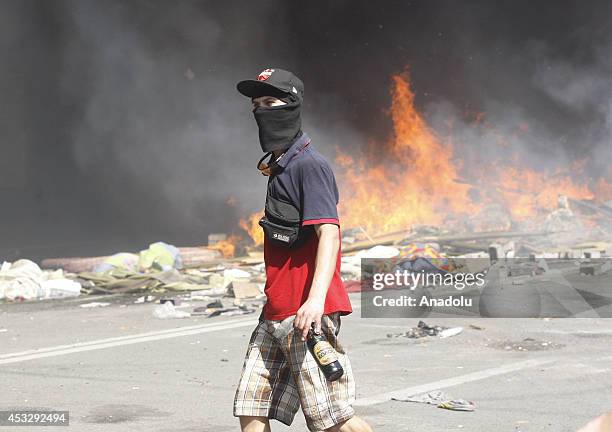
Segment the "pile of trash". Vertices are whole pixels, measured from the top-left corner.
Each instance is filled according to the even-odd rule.
[[[226,261],[212,262],[207,266],[203,264],[200,268],[184,268],[184,255],[180,248],[161,242],[152,244],[138,254],[120,253],[111,256],[96,264],[91,271],[83,271],[76,273],[76,279],[82,282],[84,291],[88,293],[108,294],[113,293],[137,293],[141,292],[158,293],[163,293],[167,291],[206,291],[209,295],[223,294],[229,289],[233,295],[234,284],[239,291],[244,288],[245,282],[254,283],[263,281],[263,267],[252,266],[247,272]],[[261,294],[260,290],[256,286],[256,293]],[[249,293],[254,293],[252,284]]]
[[[238,300],[243,299],[262,299],[265,277],[263,264],[258,257],[246,264],[240,260],[217,259],[220,255],[214,250],[212,255],[206,247],[180,248],[158,241],[137,254],[121,252],[107,257],[79,258],[65,258],[44,260],[43,265],[55,267],[63,263],[66,268],[81,271],[69,272],[64,268],[42,269],[34,262],[27,260],[20,260],[13,263],[4,262],[0,271],[0,299],[11,301],[58,298],[86,294],[124,294],[141,293],[150,295],[141,299],[144,304],[151,295],[160,295],[167,292],[184,292],[195,297],[204,298],[228,296]]]
[[[78,273],[77,278],[83,278],[96,285],[88,289],[97,292],[119,292],[123,293],[144,292],[151,294],[137,298],[133,303],[146,303],[159,302],[152,314],[157,318],[162,319],[188,318],[194,316],[203,316],[207,317],[240,315],[253,313],[262,306],[265,299],[263,265],[250,266],[246,269],[219,265],[210,269],[187,269],[179,270],[175,268],[166,271],[141,273],[116,268],[100,273]],[[178,292],[178,294],[164,294],[169,292]]]
[[[81,292],[81,284],[68,278],[61,269],[53,271],[44,271],[35,263],[24,258],[13,263],[3,262],[0,268],[0,299],[6,299],[12,301],[74,297],[79,296]]]
[[[343,270],[353,278],[358,279],[358,274],[354,269],[360,258],[408,258],[412,255],[426,258],[434,261],[444,258],[458,257],[469,258],[505,258],[534,256],[538,258],[581,257],[586,253],[607,254],[612,248],[612,202],[600,203],[590,200],[582,200],[560,195],[557,201],[558,207],[539,219],[531,221],[519,221],[511,220],[508,212],[499,205],[485,206],[464,224],[448,224],[441,226],[416,225],[405,230],[373,236],[361,229],[345,229],[342,234]]]
[[[342,230],[341,276],[350,292],[370,289],[362,283],[362,259],[384,258],[390,272],[395,270],[443,274],[461,272],[470,273],[485,272],[498,260],[515,257],[544,258],[596,258],[608,256],[612,246],[612,204],[595,204],[586,200],[559,197],[557,209],[553,211],[538,225],[527,225],[509,221],[503,209],[498,206],[485,206],[480,213],[472,218],[472,226],[438,226],[416,225],[400,231],[371,236],[361,227]],[[0,282],[0,299],[25,300],[84,294],[161,294],[167,292],[204,292],[213,296],[224,295],[237,298],[262,296],[265,273],[261,246],[230,248],[233,243],[226,234],[209,235],[209,246],[178,247],[159,241],[137,253],[122,252],[110,256],[45,259],[41,264],[42,270],[34,263],[4,263]],[[234,252],[239,250],[244,256],[233,257]],[[580,243],[576,236],[576,232],[580,232]]]

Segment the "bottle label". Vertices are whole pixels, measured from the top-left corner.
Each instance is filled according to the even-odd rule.
[[[319,341],[314,347],[313,351],[314,351],[315,356],[320,364],[324,366],[334,362],[338,360],[336,352],[329,342],[325,341]]]

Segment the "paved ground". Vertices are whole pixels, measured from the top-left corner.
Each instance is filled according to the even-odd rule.
[[[152,304],[134,305],[131,298],[113,297],[113,305],[99,309],[82,309],[77,305],[90,299],[0,306],[0,410],[45,408],[70,411],[72,431],[237,431],[237,422],[231,415],[231,403],[248,338],[257,316],[203,318],[163,321],[152,317]],[[343,320],[341,333],[352,359],[358,386],[357,412],[371,423],[376,431],[547,431],[570,432],[602,412],[612,410],[612,320],[588,318],[576,319],[519,319],[427,318],[427,323],[465,327],[463,334],[447,339],[432,338],[417,340],[386,337],[387,333],[401,332],[417,324],[415,319],[362,319],[358,311]],[[451,412],[429,405],[392,401],[390,397],[440,389],[453,396],[475,401],[476,412]],[[297,414],[292,430],[306,430],[301,413]],[[0,428],[4,430],[58,431],[54,428]],[[290,429],[273,422],[274,431]],[[358,305],[358,296],[351,299]]]

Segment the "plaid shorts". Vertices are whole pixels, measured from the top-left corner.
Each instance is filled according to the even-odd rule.
[[[322,330],[330,344],[336,349],[344,374],[339,380],[332,382],[327,381],[304,341],[293,328],[294,316],[278,321],[261,319],[251,336],[241,376],[235,396],[233,412],[234,416],[261,416],[280,421],[290,426],[298,409],[301,405],[308,427],[312,432],[324,430],[350,418],[355,414],[352,405],[355,399],[355,385],[349,358],[337,338],[340,328],[340,313],[329,314],[322,317]]]

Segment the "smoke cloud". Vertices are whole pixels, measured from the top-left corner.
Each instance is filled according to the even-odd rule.
[[[606,21],[610,7],[606,2],[460,2],[353,1],[292,3],[273,1],[223,3],[210,1],[125,1],[59,0],[48,2],[4,0],[0,5],[0,31],[4,65],[0,78],[6,102],[0,111],[3,156],[0,160],[0,199],[2,203],[0,258],[109,253],[119,250],[137,250],[158,239],[181,245],[204,244],[209,232],[237,230],[238,219],[262,207],[265,179],[257,174],[254,164],[261,154],[248,101],[235,91],[235,83],[271,66],[293,70],[306,82],[305,129],[314,139],[314,144],[331,160],[337,147],[352,153],[368,142],[384,142],[392,131],[388,114],[390,76],[409,67],[417,104],[439,135],[446,135],[452,118],[457,155],[471,163],[509,157],[516,150],[537,169],[568,165],[577,158],[588,157],[592,175],[610,175],[612,112],[609,53],[612,48],[612,34]],[[474,127],[473,120],[480,111],[491,128]],[[506,136],[506,146],[498,146],[497,135]]]

